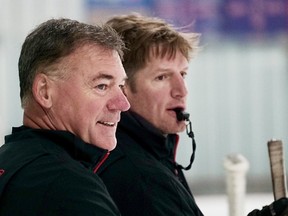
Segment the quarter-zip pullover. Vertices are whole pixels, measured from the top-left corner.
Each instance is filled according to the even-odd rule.
[[[48,215],[59,216],[79,216],[120,215],[119,211],[109,195],[104,184],[95,172],[96,172],[110,153],[106,150],[101,149],[93,145],[86,143],[71,133],[66,131],[58,131],[37,129],[33,129],[24,126],[17,128],[13,128],[11,135],[5,137],[5,143],[0,149],[0,177],[0,216],[44,216]]]
[[[117,140],[117,146],[111,153],[109,157],[99,170],[99,175],[103,180],[106,185],[108,190],[118,207],[123,216],[196,216],[201,216],[203,215],[195,202],[182,171],[176,163],[175,158],[177,143],[179,138],[177,134],[171,134],[164,136],[148,122],[135,113],[129,111],[121,114],[121,120],[118,126],[116,134]]]

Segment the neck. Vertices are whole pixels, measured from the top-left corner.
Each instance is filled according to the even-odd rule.
[[[38,104],[36,103],[32,103],[30,104],[24,108],[23,121],[23,125],[27,126],[28,127],[39,129],[48,129],[55,130],[56,128],[53,124],[52,120],[49,117],[46,110]]]

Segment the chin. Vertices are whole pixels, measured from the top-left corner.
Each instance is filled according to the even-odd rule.
[[[116,143],[117,145],[116,137],[115,139],[107,142],[106,145],[106,149],[105,147],[106,150],[111,151],[116,148]],[[107,144],[108,142],[108,146]]]
[[[185,131],[185,127],[184,129],[180,129],[174,132],[175,133],[180,133]]]
[[[109,151],[111,151],[115,149],[116,147],[116,142],[115,145],[111,146],[113,145],[109,146],[110,147],[106,149]]]
[[[187,126],[181,127],[178,126],[178,127],[168,129],[167,131],[166,129],[167,133],[168,134],[172,134],[179,133],[185,131],[186,127]]]
[[[174,129],[174,133],[177,133],[182,132],[186,130],[186,124],[183,122],[179,123],[181,124],[176,124],[178,125],[173,128]]]
[[[92,145],[94,145],[101,149],[110,151],[114,149],[116,146],[116,138],[113,139],[109,138],[104,139],[106,140],[103,140],[99,141],[101,140],[94,141]]]

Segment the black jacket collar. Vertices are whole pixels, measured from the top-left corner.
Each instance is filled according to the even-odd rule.
[[[38,129],[34,129],[24,126],[20,127],[16,127],[12,128],[12,134],[5,137],[5,143],[15,142],[31,138],[36,138],[48,140],[61,147],[74,159],[88,165],[88,164],[92,165],[98,162],[103,155],[109,151],[105,150],[91,144],[86,143],[77,137],[73,134],[67,131],[51,130]]]
[[[170,134],[167,136],[162,135],[160,131],[154,127],[148,122],[143,118],[137,114],[131,111],[121,113],[121,120],[118,125],[117,134],[117,139],[119,139],[119,144],[121,144],[121,136],[129,135],[131,137],[143,148],[149,152],[155,157],[159,159],[169,158],[173,160],[175,159],[176,150],[179,136],[176,134]],[[122,144],[125,145],[125,143]]]

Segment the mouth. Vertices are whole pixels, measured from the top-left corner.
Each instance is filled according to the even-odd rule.
[[[179,107],[175,107],[177,108],[172,109],[176,114],[180,112],[183,112],[184,110],[184,108]]]
[[[99,121],[98,120],[97,124],[101,124],[105,126],[112,127],[113,127],[117,124],[113,122]]]
[[[184,111],[184,107],[176,107],[174,108],[169,109],[167,110],[172,111],[176,113],[176,115],[179,113]]]
[[[185,110],[184,107],[177,107],[170,109],[170,110],[175,112],[177,121],[185,121],[189,120],[189,113],[183,111]]]

